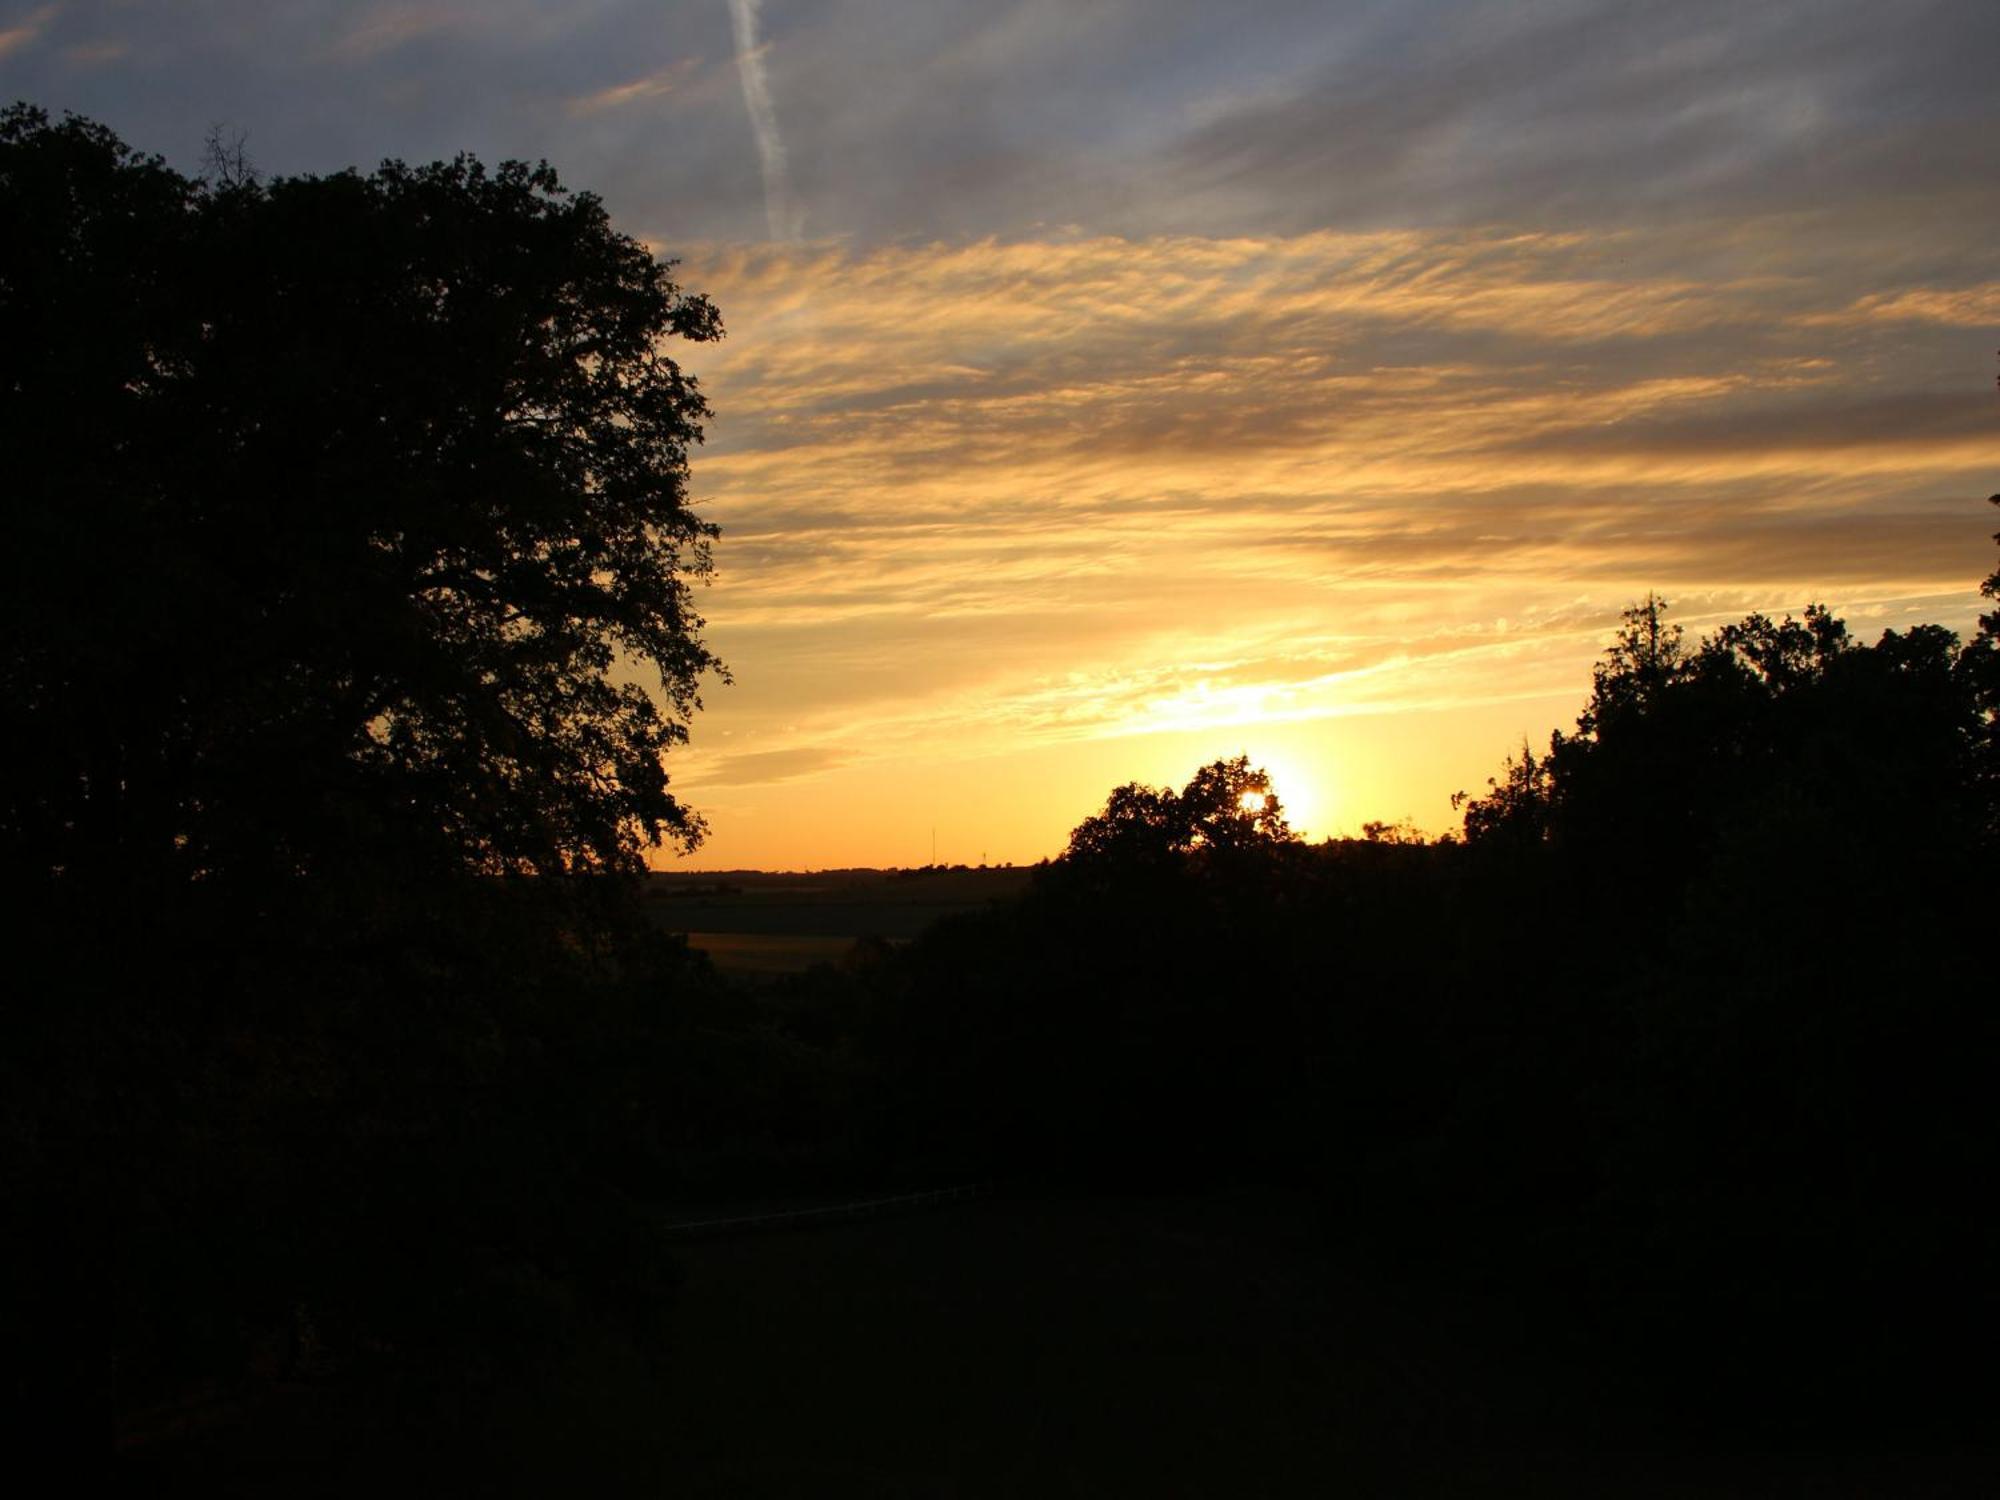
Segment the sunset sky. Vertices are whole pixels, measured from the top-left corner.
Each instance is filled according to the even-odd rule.
[[[238,131],[267,175],[454,154],[548,159],[720,305],[728,340],[683,352],[717,412],[693,468],[696,500],[724,531],[702,607],[735,684],[712,686],[673,784],[712,826],[694,868],[924,864],[987,861],[1041,858],[1120,781],[1183,782],[1200,763],[1243,750],[1271,769],[1301,831],[1332,836],[1378,818],[1451,828],[1450,792],[1481,787],[1510,750],[1572,720],[1619,610],[1654,589],[1691,629],[1825,600],[1865,637],[1919,620],[1971,626],[2000,490],[2000,4],[1394,0],[651,0],[0,1],[0,96],[87,114],[192,172],[212,124]]]

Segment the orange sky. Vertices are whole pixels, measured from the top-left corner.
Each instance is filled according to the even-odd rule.
[[[718,580],[704,593],[712,640],[739,679],[710,693],[674,782],[713,829],[693,868],[925,863],[997,861],[1049,855],[1118,781],[1181,782],[1202,762],[1242,750],[1272,769],[1297,827],[1314,837],[1353,832],[1372,817],[1450,828],[1449,793],[1483,784],[1509,750],[1572,720],[1619,610],[1653,588],[1692,626],[1827,600],[1864,634],[1922,619],[1967,627],[1991,547],[1991,338],[1966,339],[1965,325],[2000,325],[2000,281],[1954,290],[1787,272],[1790,225],[1702,226],[1711,266],[1699,279],[1676,269],[1688,249],[1656,237],[1449,230],[1220,239],[1067,235],[855,250],[835,244],[695,249],[681,273],[718,300],[731,333],[696,362],[719,413],[695,485],[723,532]]]
[[[693,867],[913,864],[939,859],[1028,861],[1052,853],[1118,782],[1181,783],[1203,762],[1242,751],[1270,767],[1300,829],[1317,837],[1407,816],[1434,833],[1519,743],[1571,722],[1620,609],[1657,590],[1690,627],[1828,602],[1863,636],[1918,620],[1971,625],[2000,483],[1993,354],[2000,345],[2000,7],[1991,0],[1539,0],[591,0],[359,0],[336,6],[0,0],[0,95],[82,112],[192,172],[218,123],[266,175],[473,154],[549,161],[720,305],[728,341],[679,351],[715,406],[693,493],[724,530],[703,608],[736,684],[713,686],[670,775],[712,830]]]

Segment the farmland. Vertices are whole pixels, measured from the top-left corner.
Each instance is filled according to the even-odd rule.
[[[1007,900],[1024,889],[1032,872],[1027,866],[898,870],[854,869],[795,874],[747,871],[715,873],[654,872],[647,886],[647,913],[661,930],[686,935],[691,947],[706,953],[719,971],[732,979],[754,982],[838,960],[861,940],[908,941],[941,917]]]

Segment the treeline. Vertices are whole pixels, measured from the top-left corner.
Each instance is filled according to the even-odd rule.
[[[1575,728],[1511,759],[1482,795],[1462,798],[1463,835],[1428,843],[1394,827],[1312,847],[1292,838],[1263,778],[1243,760],[1209,766],[1182,792],[1121,787],[1016,905],[951,920],[861,973],[818,972],[775,1002],[789,1033],[866,1061],[878,1084],[871,1125],[885,1157],[920,1150],[939,1165],[1114,1191],[1278,1180],[1317,1186],[1334,1236],[1387,1273],[1507,1302],[1533,1321],[1539,1340],[1672,1421],[1770,1438],[1880,1432],[1963,1439],[1983,1429],[1991,1386],[1975,1356],[2000,1325],[1990,1271],[2000,1250],[1990,1089],[2000,1054],[1993,962],[2000,615],[1968,643],[1928,625],[1861,643],[1821,607],[1782,622],[1754,616],[1692,644],[1654,599],[1629,612]]]
[[[0,449],[14,564],[0,599],[0,701],[13,773],[0,781],[0,872],[12,931],[0,1046],[0,1306],[10,1338],[5,1403],[41,1441],[102,1454],[136,1414],[200,1388],[371,1391],[422,1440],[600,1336],[655,1350],[672,1337],[674,1208],[699,1197],[997,1178],[1105,1190],[1276,1180],[1314,1187],[1346,1251],[1439,1286],[1484,1287],[1654,1401],[1821,1428],[1875,1405],[1949,1427],[1984,1388],[1940,1378],[1993,1332],[1993,908],[2000,612],[1966,646],[1928,626],[1860,645],[1831,616],[1747,621],[1690,646],[1651,602],[1629,618],[1575,731],[1517,757],[1466,807],[1462,839],[1299,843],[1254,767],[1222,761],[1177,791],[1122,787],[1017,902],[749,995],[643,919],[643,850],[700,837],[665,776],[712,659],[692,603],[713,535],[685,491],[707,404],[667,350],[720,336],[717,312],[546,167],[459,161],[263,182],[229,159],[191,180],[92,124],[15,106],[0,130]],[[628,660],[658,669],[656,696],[611,673]]]
[[[1859,1431],[1934,1442],[1982,1431],[1989,1385],[1972,1357],[2000,1327],[1989,1271],[2000,1248],[1990,1096],[1997,1046],[1991,951],[1997,619],[1967,646],[1928,626],[1858,644],[1832,616],[1746,621],[1689,644],[1654,600],[1628,614],[1576,729],[1509,760],[1444,841],[1376,825],[1366,838],[1311,845],[1294,838],[1264,777],[1242,759],[1208,766],[1183,790],[1120,787],[1018,899],[759,991],[734,990],[647,922],[633,888],[613,880],[399,878],[158,889],[143,907],[111,910],[59,889],[27,908],[8,1054],[11,1318],[28,1333],[12,1394],[24,1409],[101,1423],[196,1380],[389,1390],[385,1410],[420,1427],[546,1377],[583,1340],[668,1348],[676,1296],[669,1222],[684,1204],[752,1195],[993,1180],[1058,1191],[1125,1192],[1286,1183],[1315,1193],[1330,1244],[1382,1277],[1511,1308],[1542,1349],[1687,1431],[1811,1441]]]

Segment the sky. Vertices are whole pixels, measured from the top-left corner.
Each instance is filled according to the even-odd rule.
[[[1691,630],[1825,601],[1865,638],[1922,620],[1970,630],[1992,554],[1999,481],[2000,7],[1989,0],[1608,3],[1604,0],[571,0],[0,0],[0,96],[86,114],[190,171],[219,125],[270,175],[471,153],[549,161],[720,306],[728,338],[681,355],[714,407],[692,494],[723,532],[701,607],[733,683],[714,683],[670,774],[711,834],[681,868],[812,868],[1040,859],[1120,783],[1181,784],[1203,763],[1242,751],[1270,769],[1297,828],[1318,839],[1380,820],[1452,828],[1451,792],[1481,789],[1509,752],[1572,722],[1621,610],[1656,591]]]

